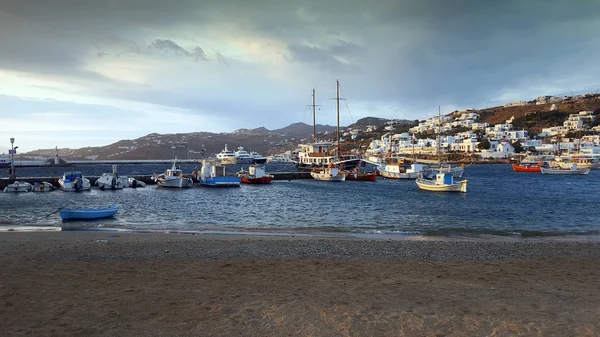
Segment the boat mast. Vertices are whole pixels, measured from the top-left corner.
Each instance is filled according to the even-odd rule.
[[[414,142],[415,138],[414,140],[414,133],[411,138],[412,147],[413,161],[413,165],[416,164],[415,151],[414,144],[415,146]]]
[[[337,157],[340,158],[341,149],[340,144],[340,122],[339,103],[340,99],[339,94],[339,80],[336,80],[336,100],[337,120]]]
[[[317,141],[316,136],[316,115],[315,94],[315,90],[313,87],[312,94],[312,104],[313,122],[313,140],[316,144]]]
[[[439,122],[438,131],[438,140],[437,144],[438,150],[437,148],[438,154],[438,160],[441,167],[442,162],[441,159],[441,117],[440,106],[438,106],[438,124]]]

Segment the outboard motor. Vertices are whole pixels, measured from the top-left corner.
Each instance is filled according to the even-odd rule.
[[[113,189],[115,189],[117,185],[117,181],[116,177],[113,177],[111,183],[112,190]]]
[[[73,184],[75,191],[79,191],[83,186],[83,180],[79,177],[74,180]]]
[[[137,186],[137,181],[138,180],[134,179],[131,184],[132,188],[136,188]]]

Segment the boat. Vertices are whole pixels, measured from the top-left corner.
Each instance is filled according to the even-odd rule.
[[[239,146],[237,151],[234,153],[235,155],[236,164],[250,164],[254,162],[254,156],[249,153],[245,150],[243,146]]]
[[[87,178],[83,177],[82,173],[78,171],[68,171],[70,172],[65,172],[63,176],[58,181],[59,184],[62,190],[68,192],[72,192],[87,191],[91,190],[91,186],[90,182]]]
[[[55,186],[52,183],[48,182],[35,182],[33,186],[33,192],[49,192],[55,190]]]
[[[600,159],[596,157],[589,156],[583,155],[573,155],[571,156],[557,157],[556,160],[561,167],[569,168],[573,164],[577,164],[577,168],[584,169],[588,168],[591,169],[600,169]]]
[[[251,151],[250,154],[253,158],[253,163],[256,164],[265,164],[267,161],[267,157],[265,157],[254,151]]]
[[[280,155],[277,155],[273,156],[268,156],[266,162],[270,164],[293,164],[294,162],[290,159],[287,157]]]
[[[550,166],[547,162],[544,162],[541,167],[541,174],[558,175],[587,175],[591,172],[589,168],[578,168],[577,164],[573,164],[569,167],[554,166]]]
[[[30,183],[26,182],[14,181],[13,183],[8,185],[4,188],[3,192],[8,193],[10,192],[15,193],[28,192],[32,191],[33,187]]]
[[[122,189],[125,187],[124,180],[121,179],[117,174],[111,173],[104,173],[101,177],[100,176],[96,182],[96,184],[100,190],[111,190]]]
[[[344,172],[345,176],[345,180],[352,181],[376,181],[377,176],[377,172],[364,172],[360,171],[357,167],[353,170]]]
[[[216,156],[217,159],[220,160],[221,164],[235,164],[237,163],[237,159],[235,153],[232,151],[228,150],[227,144],[225,144],[224,150],[223,150],[218,154]]]
[[[167,169],[165,173],[158,175],[156,173],[152,179],[161,187],[174,188],[189,188],[193,187],[193,180],[188,177],[184,177],[182,171],[176,164],[176,158],[175,158],[171,169]]]
[[[537,173],[541,172],[542,160],[537,160],[534,158],[526,157],[520,162],[516,164],[512,164],[513,171],[518,172],[524,172]]]
[[[10,158],[4,157],[0,157],[0,168],[7,168],[11,166],[11,162]]]
[[[330,164],[327,168],[321,169],[315,169],[310,173],[313,179],[321,181],[342,182],[346,180],[346,176],[337,166],[336,168],[334,164]]]
[[[273,175],[267,174],[265,170],[264,166],[258,165],[259,164],[254,164],[250,166],[248,171],[240,171],[235,175],[241,178],[241,183],[250,184],[269,184],[273,179]]]
[[[202,166],[200,172],[196,172],[195,175],[196,179],[199,180],[202,186],[217,187],[239,187],[241,183],[241,178],[234,176],[227,176],[226,173],[225,166],[221,165],[216,161],[212,160],[208,160],[204,159],[206,160],[202,160]]]
[[[424,170],[423,164],[417,164],[416,159],[414,145],[414,135],[413,137],[412,143],[413,149],[413,156],[411,164],[409,164],[402,158],[391,157],[386,159],[385,162],[377,167],[379,173],[382,177],[392,179],[414,179],[418,178],[420,173]]]
[[[346,170],[353,170],[361,161],[359,157],[351,152],[342,152],[340,144],[339,107],[339,81],[336,81],[337,120],[338,122],[336,135],[337,139],[337,143],[317,141],[316,130],[316,120],[315,89],[313,89],[312,94],[313,128],[313,143],[300,144],[298,150],[298,157],[294,164],[300,171],[311,171],[316,168],[326,168],[331,164]]]
[[[433,167],[429,168],[428,172],[424,172],[424,176],[432,178],[438,173],[435,172],[446,173],[452,173],[455,178],[461,178],[464,172],[464,164],[457,166],[449,164],[442,164],[441,143],[441,127],[442,127],[440,107],[438,105],[438,119],[439,127],[438,125],[437,145],[438,161],[438,165]]]
[[[467,180],[455,181],[453,173],[449,172],[438,172],[433,180],[425,179],[422,175],[416,179],[416,183],[420,189],[429,191],[442,192],[460,192],[467,193]]]
[[[146,183],[142,181],[136,179],[132,177],[128,177],[126,181],[125,187],[129,187],[133,188],[144,187],[146,186]]]
[[[62,221],[79,220],[91,220],[102,219],[112,217],[118,212],[119,208],[118,206],[107,206],[109,207],[95,208],[60,208],[60,214]]]

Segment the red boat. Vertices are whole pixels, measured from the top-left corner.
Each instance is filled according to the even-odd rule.
[[[376,172],[366,173],[359,172],[355,171],[348,171],[344,174],[346,175],[346,180],[363,181],[376,181],[377,174]]]
[[[273,179],[273,175],[266,174],[265,169],[263,166],[256,164],[249,166],[249,171],[241,171],[237,173],[237,176],[241,178],[241,183],[252,184],[269,184]]]
[[[273,176],[271,175],[267,175],[260,177],[256,177],[248,175],[246,176],[241,176],[241,183],[252,184],[268,184],[272,182]]]
[[[512,167],[515,172],[534,172],[541,173],[541,169],[542,161],[535,163],[526,163],[512,164]]]

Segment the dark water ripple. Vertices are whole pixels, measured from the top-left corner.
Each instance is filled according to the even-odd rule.
[[[375,182],[324,183],[311,180],[276,181],[266,186],[244,185],[240,188],[214,189],[197,187],[181,190],[159,189],[153,186],[137,189],[75,193],[64,192],[15,194],[0,193],[0,225],[62,225],[58,214],[49,214],[64,206],[98,207],[112,204],[121,206],[119,214],[113,219],[90,222],[74,222],[67,225],[78,227],[113,227],[140,230],[235,231],[288,232],[330,232],[380,234],[467,235],[510,235],[533,236],[556,235],[596,235],[600,233],[600,171],[594,171],[588,176],[547,176],[539,174],[514,173],[508,165],[478,165],[467,168],[465,176],[469,181],[468,194],[449,194],[420,191],[413,181],[379,179]],[[124,165],[119,167],[121,174],[147,174],[164,171],[167,165],[140,165],[128,167]],[[84,174],[95,175],[110,171],[110,164],[97,167],[80,167]],[[191,172],[195,165],[181,165],[185,172]],[[42,169],[42,173],[32,171],[31,175],[50,175]],[[288,167],[279,171],[290,171]]]

